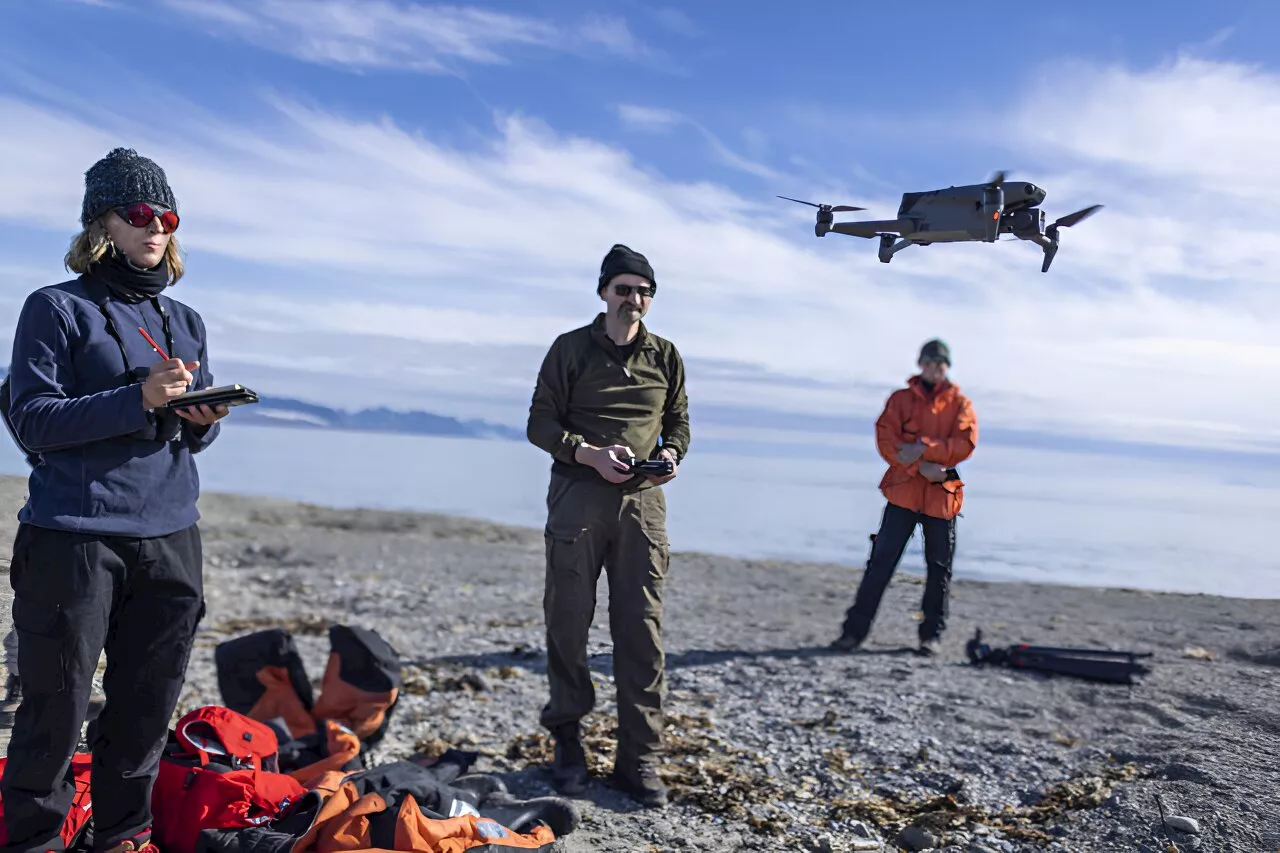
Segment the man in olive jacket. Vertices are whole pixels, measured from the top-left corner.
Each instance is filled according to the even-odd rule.
[[[666,790],[655,771],[663,724],[662,703],[666,689],[665,658],[661,635],[662,594],[670,557],[663,484],[673,479],[690,443],[684,364],[674,344],[648,331],[642,322],[657,291],[653,269],[644,256],[619,243],[609,250],[601,265],[596,291],[606,307],[590,324],[557,336],[541,365],[529,413],[527,437],[553,457],[547,500],[545,606],[550,696],[540,718],[555,740],[554,777],[559,792],[572,795],[584,791],[589,780],[579,721],[594,708],[595,695],[587,660],[587,637],[594,617],[597,584],[602,566],[608,574],[610,624],[618,705],[618,747],[610,782],[646,806],[665,806]],[[628,472],[624,459],[669,459],[672,471],[655,477]]]

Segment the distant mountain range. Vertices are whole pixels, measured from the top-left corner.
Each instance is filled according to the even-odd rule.
[[[370,408],[349,412],[289,398],[272,396],[263,398],[260,403],[240,408],[236,413],[237,423],[296,428],[331,429],[438,436],[502,439],[525,441],[524,430],[476,419],[464,420],[423,411],[396,411],[384,407]]]
[[[524,430],[476,419],[464,420],[423,411],[396,411],[384,407],[370,408],[350,412],[286,397],[267,396],[260,403],[239,408],[236,414],[236,423],[295,428],[330,429],[421,435],[500,439],[525,441]],[[0,380],[7,376],[7,370],[0,368]]]

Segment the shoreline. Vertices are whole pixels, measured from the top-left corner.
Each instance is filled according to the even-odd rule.
[[[211,490],[202,493],[201,507],[211,500],[224,502],[255,501],[319,510],[324,512],[383,513],[390,515],[407,515],[445,523],[487,526],[541,539],[541,527],[515,524],[481,516],[442,512],[412,507],[378,506],[307,501],[276,494]],[[1249,602],[1280,602],[1280,596],[1240,596],[1129,586],[1103,586],[1082,583],[973,576],[958,573],[953,576],[951,587],[1023,586],[1048,593],[1061,589],[1100,593],[1118,593],[1194,599],[1218,599]],[[730,560],[761,567],[768,566],[787,571],[801,571],[816,568],[862,574],[863,561],[812,560],[795,557],[766,557],[705,550],[672,548],[672,557]],[[904,576],[911,583],[924,582],[924,569],[905,557],[894,576]],[[13,475],[0,475],[1,481]]]

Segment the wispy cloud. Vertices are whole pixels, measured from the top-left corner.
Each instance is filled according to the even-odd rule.
[[[780,172],[765,164],[740,154],[727,145],[714,133],[702,124],[680,112],[664,108],[630,104],[618,104],[616,109],[621,121],[631,128],[647,132],[666,132],[682,125],[692,128],[703,137],[716,159],[722,164],[739,171],[769,180],[776,180],[781,177]]]
[[[684,116],[677,112],[669,109],[628,104],[619,104],[616,108],[620,119],[628,126],[634,129],[649,131],[667,131],[685,122]]]
[[[1248,218],[1258,186],[1280,186],[1280,165],[1251,147],[1280,130],[1280,80],[1250,68],[1186,61],[1149,71],[1087,68],[1072,85],[1032,90],[1005,119],[1045,142],[1036,181],[1050,188],[1054,215],[1096,200],[1108,205],[1103,214],[1067,233],[1053,272],[1042,277],[1036,247],[1016,242],[911,249],[883,266],[869,241],[812,235],[812,213],[763,193],[757,198],[709,181],[672,180],[620,148],[558,131],[528,116],[499,114],[484,145],[457,145],[381,116],[347,115],[282,99],[236,107],[221,119],[172,106],[167,127],[140,130],[131,116],[66,110],[45,97],[0,98],[0,159],[11,165],[0,219],[68,232],[75,223],[83,169],[112,145],[126,142],[162,161],[182,202],[191,273],[178,294],[206,312],[222,361],[255,362],[266,376],[295,358],[310,371],[376,372],[388,362],[369,353],[401,353],[407,369],[381,392],[398,405],[492,388],[514,420],[526,404],[537,360],[555,332],[587,320],[599,305],[591,286],[601,253],[619,239],[650,255],[661,283],[651,325],[677,342],[694,366],[689,380],[695,401],[838,414],[874,412],[888,390],[910,372],[920,341],[941,334],[954,346],[956,379],[977,399],[982,418],[1001,427],[1163,443],[1280,449],[1280,374],[1258,366],[1280,363],[1272,318],[1280,311],[1280,257],[1271,251],[1278,227],[1262,213]],[[879,209],[897,205],[896,194],[878,191],[871,199],[839,198]],[[1073,118],[1099,116],[1111,121],[1093,134],[1078,130]],[[1204,148],[1212,144],[1228,154],[1203,165]],[[759,375],[782,377],[761,393]],[[1125,152],[1127,144],[1145,145],[1147,156]]]
[[[507,64],[511,52],[525,47],[579,52],[594,49],[629,58],[645,58],[649,51],[621,19],[598,15],[569,25],[529,16],[474,7],[389,0],[159,0],[167,8],[207,23],[219,34],[237,37],[263,48],[283,53],[308,62],[357,69],[393,68],[430,73],[455,73],[459,64]]]
[[[1042,72],[1039,85],[1007,124],[1009,131],[1048,153],[1065,152],[1095,164],[1122,168],[1131,179],[1166,182],[1164,189],[1145,187],[1167,197],[1175,186],[1180,192],[1268,202],[1280,192],[1280,173],[1273,152],[1280,148],[1280,75],[1254,66],[1184,56],[1150,71],[1138,72],[1119,65],[1098,66],[1080,61],[1056,63]]]

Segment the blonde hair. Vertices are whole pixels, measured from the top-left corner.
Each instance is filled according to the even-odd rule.
[[[110,211],[92,222],[73,238],[64,259],[64,265],[69,271],[81,274],[86,273],[105,255],[112,244],[105,225],[106,216],[113,215]],[[170,233],[164,256],[168,272],[169,284],[175,284],[184,274],[184,265],[176,235]]]

